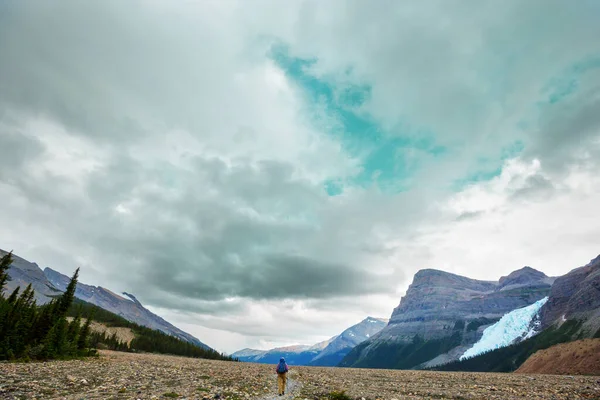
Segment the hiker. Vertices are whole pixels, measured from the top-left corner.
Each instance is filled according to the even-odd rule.
[[[288,366],[286,363],[284,358],[282,357],[279,362],[276,369],[278,382],[278,392],[279,396],[281,396],[285,394],[285,390],[287,381],[287,373],[289,370]]]

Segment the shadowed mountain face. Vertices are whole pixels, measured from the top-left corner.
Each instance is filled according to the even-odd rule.
[[[600,329],[600,255],[586,265],[573,270],[564,276],[557,278],[550,293],[549,299],[546,305],[541,311],[541,317],[542,327],[545,328],[557,323],[559,324],[566,320],[575,319],[585,321],[582,328],[584,334],[592,334]]]
[[[345,330],[339,335],[335,336],[328,340],[311,346],[291,346],[266,350],[243,349],[231,355],[245,362],[268,363],[273,364],[278,362],[281,357],[285,358],[287,363],[291,365],[336,366],[343,358],[347,354],[357,345],[375,334],[385,327],[388,320],[369,317],[359,323]]]
[[[414,357],[415,365],[402,365],[403,368],[411,368],[445,354],[445,358],[437,360],[442,363],[457,358],[480,338],[484,329],[510,311],[530,305],[548,295],[554,279],[529,267],[525,267],[501,278],[498,282],[476,280],[438,270],[427,269],[417,272],[406,294],[401,300],[400,304],[393,312],[388,325],[379,333],[353,350],[342,362],[341,366],[378,367],[396,367],[397,358],[402,354],[405,360],[409,360],[412,351],[420,351],[419,356]],[[399,356],[390,356],[397,351]]]
[[[204,348],[209,349],[209,347],[191,335],[179,329],[148,310],[132,295],[126,293],[122,296],[104,288],[87,285],[80,282],[77,285],[75,296],[80,299],[118,315],[130,321],[149,328],[157,330]],[[38,304],[44,304],[50,301],[51,297],[59,294],[66,289],[70,279],[69,277],[49,268],[42,271],[37,264],[29,262],[19,257],[13,255],[14,262],[9,270],[10,281],[7,286],[8,293],[18,286],[24,287],[31,283],[35,291],[36,300]],[[7,253],[0,250],[0,256]]]

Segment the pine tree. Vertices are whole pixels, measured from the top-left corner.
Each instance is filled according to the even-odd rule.
[[[88,340],[90,332],[90,326],[94,313],[93,311],[88,317],[83,327],[81,328],[77,342],[77,347],[79,350],[83,350],[87,348],[88,346]]]
[[[12,252],[10,252],[0,258],[0,299],[4,298],[2,291],[7,281],[9,280],[8,271],[13,261],[12,256]]]
[[[67,331],[67,340],[69,348],[68,353],[72,355],[77,354],[77,348],[78,338],[81,328],[81,318],[79,314],[69,323]]]
[[[9,296],[7,299],[7,303],[12,305],[13,304],[15,303],[18,297],[20,289],[20,286],[19,286],[14,289],[14,290]]]
[[[76,287],[78,280],[79,268],[77,268],[70,281],[64,293],[58,298],[57,310],[58,316],[65,316],[70,307],[73,302],[75,295]]]

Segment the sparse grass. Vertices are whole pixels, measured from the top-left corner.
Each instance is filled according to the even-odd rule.
[[[198,387],[196,390],[200,392],[208,392],[211,390],[203,387]]]
[[[238,393],[228,392],[224,392],[223,395],[224,398],[228,400],[241,400],[241,398],[239,394]]]
[[[207,375],[202,375],[198,377],[198,379],[202,379],[206,380],[211,378],[211,376]]]
[[[327,395],[327,399],[330,400],[353,400],[344,392],[346,391],[332,391]]]
[[[178,393],[172,392],[168,392],[163,394],[163,397],[170,398],[178,398],[180,395]]]

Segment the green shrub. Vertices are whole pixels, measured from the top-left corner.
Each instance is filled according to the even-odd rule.
[[[330,400],[353,400],[344,392],[346,391],[332,391],[327,395],[327,399]]]

